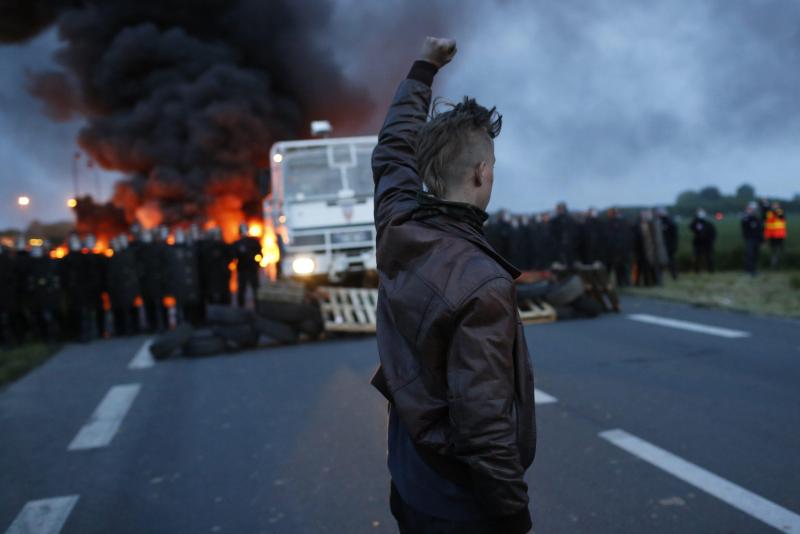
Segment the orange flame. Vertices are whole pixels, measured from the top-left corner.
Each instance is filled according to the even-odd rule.
[[[236,273],[237,269],[238,260],[234,259],[228,264],[228,268],[231,272],[229,280],[229,290],[231,294],[236,294],[238,290],[238,282]]]
[[[262,223],[258,221],[253,221],[248,224],[248,236],[253,237],[259,238],[263,236],[264,232],[264,228]]]
[[[56,249],[51,250],[49,254],[51,259],[62,259],[68,252],[68,248],[64,245],[59,246],[55,248]]]

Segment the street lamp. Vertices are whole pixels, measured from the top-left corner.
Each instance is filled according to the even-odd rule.
[[[75,208],[77,205],[77,200],[74,198],[69,198],[67,201],[67,207],[70,208]]]
[[[19,196],[17,200],[18,205],[22,207],[28,206],[30,203],[30,198],[27,196]]]

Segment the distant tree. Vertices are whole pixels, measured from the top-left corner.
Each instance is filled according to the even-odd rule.
[[[755,190],[753,186],[749,184],[743,184],[737,188],[736,193],[736,198],[743,201],[749,201],[755,199]]]
[[[700,201],[698,193],[694,191],[684,191],[677,196],[676,205],[680,207],[693,207],[697,205]]]
[[[717,187],[713,186],[707,186],[699,191],[699,196],[701,200],[706,201],[719,201],[722,197],[721,193]]]

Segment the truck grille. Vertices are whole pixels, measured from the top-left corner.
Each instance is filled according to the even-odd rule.
[[[361,231],[342,232],[332,233],[331,236],[331,240],[333,244],[349,244],[371,242],[373,239],[371,230],[363,230]]]

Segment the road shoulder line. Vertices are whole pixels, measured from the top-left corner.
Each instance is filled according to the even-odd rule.
[[[692,322],[669,318],[646,314],[629,314],[627,317],[631,320],[651,324],[711,335],[726,338],[739,338],[750,337],[751,333],[744,331],[713,326]]]
[[[620,429],[614,429],[599,433],[600,437],[635,456],[698,488],[749,515],[781,531],[796,534],[800,533],[800,515],[784,508],[671,453]]]

